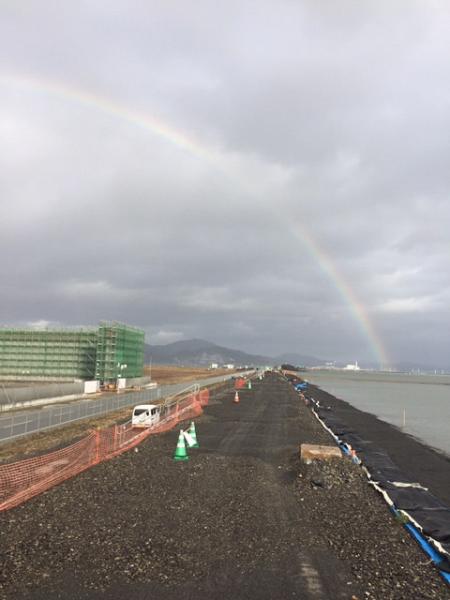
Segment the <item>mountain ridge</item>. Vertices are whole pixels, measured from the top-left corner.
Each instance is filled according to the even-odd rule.
[[[295,353],[288,353],[275,357],[250,353],[235,349],[229,348],[198,338],[183,340],[163,345],[153,345],[145,344],[145,363],[164,364],[199,366],[208,366],[212,363],[243,365],[276,365],[288,362],[305,366],[311,366],[324,363],[321,359],[309,356],[305,356]]]
[[[331,361],[309,355],[292,352],[287,352],[274,357],[270,356],[255,354],[223,346],[198,338],[183,340],[167,344],[153,345],[145,344],[145,363],[164,364],[183,366],[209,366],[213,363],[223,364],[262,366],[272,366],[286,364],[309,367],[322,366]],[[413,372],[417,370],[430,373],[437,369],[448,373],[448,367],[424,365],[417,364],[413,362],[399,362],[390,367],[399,372]],[[361,368],[378,369],[377,365],[368,362]],[[334,365],[340,369],[348,363],[340,361],[333,361]]]

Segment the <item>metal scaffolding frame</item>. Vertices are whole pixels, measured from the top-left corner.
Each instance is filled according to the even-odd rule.
[[[145,331],[121,323],[113,322],[101,322],[99,328],[55,329],[47,329],[43,330],[11,328],[0,328],[0,380],[34,381],[38,380],[53,381],[69,381],[98,379],[103,382],[114,381],[119,377],[130,378],[143,376]]]
[[[96,342],[97,333],[95,329],[82,328],[84,329],[50,329],[44,330],[22,329],[0,329],[0,379],[33,380],[63,380],[92,379],[95,371],[95,364]]]
[[[144,372],[143,368],[144,364],[144,348],[145,332],[139,329],[117,322],[101,322],[98,330],[97,341],[97,353],[95,374],[95,378],[103,382],[114,381],[120,377],[127,378],[142,377]]]

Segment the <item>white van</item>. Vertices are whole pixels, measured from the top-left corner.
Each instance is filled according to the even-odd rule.
[[[134,407],[132,415],[132,427],[149,427],[153,426],[159,422],[160,418],[160,407],[152,404],[146,405],[139,405]]]

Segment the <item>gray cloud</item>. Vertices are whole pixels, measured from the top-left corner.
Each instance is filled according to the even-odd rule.
[[[410,2],[407,9],[384,3],[232,2],[220,7],[207,2],[113,2],[65,4],[54,2],[2,3],[0,26],[0,235],[2,296],[0,322],[14,324],[44,321],[67,324],[92,324],[103,318],[119,319],[145,327],[149,340],[158,343],[196,336],[260,353],[296,351],[344,360],[374,361],[376,356],[341,287],[346,284],[375,326],[392,361],[413,360],[439,365],[448,363],[449,243],[450,206],[449,201],[449,10],[445,2]],[[178,133],[191,140],[186,147]],[[164,129],[156,132],[149,119]]]

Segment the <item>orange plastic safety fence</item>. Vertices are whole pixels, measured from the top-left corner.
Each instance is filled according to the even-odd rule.
[[[202,412],[202,407],[209,403],[209,390],[205,389],[181,399],[178,403],[163,408],[160,422],[150,428],[135,428],[129,423],[95,431],[72,445],[47,454],[0,466],[0,511],[12,508],[87,469],[94,465],[118,455],[134,447],[150,435],[170,430],[181,421],[198,417]]]
[[[243,378],[237,378],[235,382],[235,389],[240,389],[244,387],[246,383],[246,380]]]
[[[199,392],[199,400],[202,407],[208,405],[209,401],[209,391],[208,389],[204,389]]]

